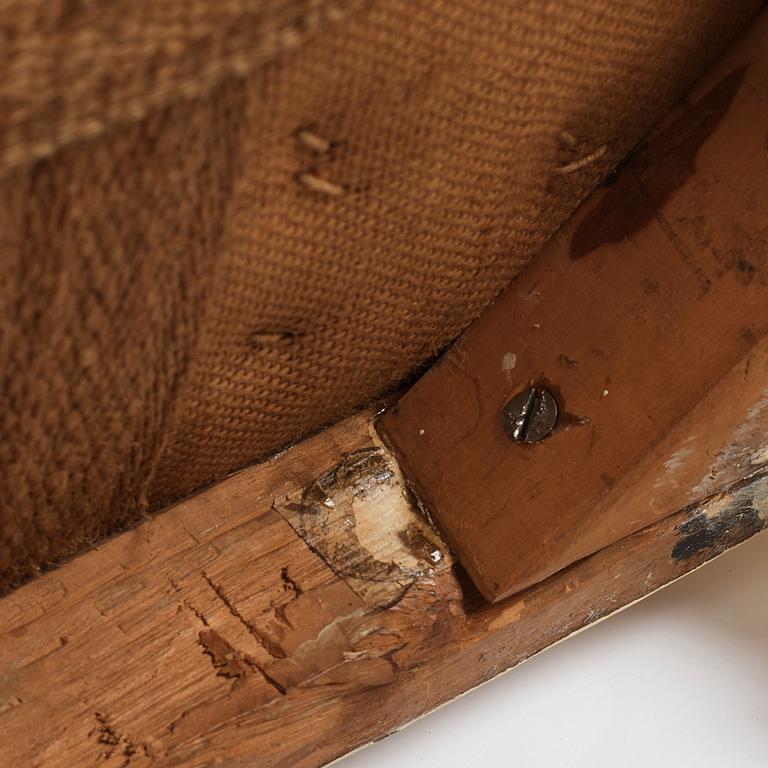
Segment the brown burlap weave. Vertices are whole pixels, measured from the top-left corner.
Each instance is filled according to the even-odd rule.
[[[0,432],[0,586],[9,584],[159,506],[316,429],[392,385],[434,355],[485,306],[758,8],[758,0],[381,0],[324,2],[320,0],[0,0]]]

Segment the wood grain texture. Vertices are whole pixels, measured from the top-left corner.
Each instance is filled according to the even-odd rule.
[[[546,250],[382,420],[386,435],[412,483],[483,594],[492,601],[508,596],[645,526],[761,470],[768,458],[768,17],[766,12],[696,88],[681,109],[667,120],[550,243]],[[532,383],[544,384],[556,395],[562,413],[552,436],[534,445],[516,445],[503,432],[501,414],[505,403]]]
[[[351,419],[269,461],[234,476],[0,599],[0,766],[36,768],[182,766],[189,768],[215,765],[302,768],[316,767],[386,734],[668,582],[761,530],[768,519],[768,478],[761,475],[625,539],[508,601],[488,605],[452,561],[444,543],[422,518],[394,460],[374,436],[370,413]]]

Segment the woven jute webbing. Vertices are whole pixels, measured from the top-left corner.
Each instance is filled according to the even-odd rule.
[[[133,0],[124,2],[0,0],[3,28],[0,49],[0,586],[10,584],[149,511],[315,430],[412,373],[442,349],[524,265],[580,202],[667,109],[758,8],[758,0],[371,0],[363,1]]]

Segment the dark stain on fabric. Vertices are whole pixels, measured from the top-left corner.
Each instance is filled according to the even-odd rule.
[[[715,130],[728,111],[744,79],[745,72],[743,68],[727,76],[706,95],[666,128],[650,143],[641,148],[627,164],[621,168],[598,206],[585,217],[575,232],[571,245],[571,257],[577,259],[586,256],[598,247],[607,243],[620,242],[645,228],[655,217],[661,206],[695,173],[697,157],[702,146]]]

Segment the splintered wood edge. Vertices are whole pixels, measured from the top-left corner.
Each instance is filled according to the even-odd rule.
[[[518,595],[494,605],[487,604],[452,560],[448,548],[419,512],[397,464],[372,430],[373,413],[362,413],[260,465],[241,472],[0,600],[0,723],[4,757],[16,766],[199,766],[208,764],[318,767],[386,735],[561,640],[645,596],[765,528],[768,517],[768,477],[759,474],[616,543]],[[55,713],[56,727],[45,727]]]

